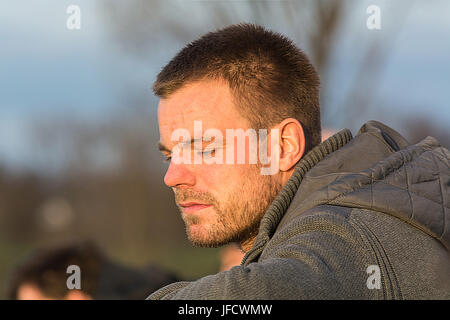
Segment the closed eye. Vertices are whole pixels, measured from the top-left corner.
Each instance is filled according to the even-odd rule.
[[[209,155],[214,153],[215,151],[215,149],[213,148],[209,149],[207,149],[203,150],[202,154],[205,155]]]
[[[170,162],[172,158],[171,153],[165,153],[165,152],[162,154],[164,158],[163,161],[166,162]]]

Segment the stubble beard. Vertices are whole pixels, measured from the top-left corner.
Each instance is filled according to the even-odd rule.
[[[186,233],[188,238],[194,246],[203,247],[218,247],[231,242],[244,243],[255,237],[259,230],[260,221],[268,208],[282,188],[281,184],[276,182],[273,176],[260,175],[258,169],[257,172],[253,172],[236,184],[236,188],[223,201],[218,201],[211,193],[205,192],[200,193],[189,189],[183,190],[175,190],[175,196],[177,204],[181,212],[186,228]],[[182,209],[178,204],[187,200],[192,200],[201,201],[212,205],[214,216],[213,222],[206,225],[201,224],[201,216],[190,214],[187,215],[183,214]],[[192,231],[196,227],[197,232]]]

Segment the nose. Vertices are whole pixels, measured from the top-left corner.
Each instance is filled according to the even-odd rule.
[[[185,164],[175,164],[174,162],[170,162],[170,164],[164,178],[164,183],[169,187],[191,186],[195,185],[195,177],[194,175]]]

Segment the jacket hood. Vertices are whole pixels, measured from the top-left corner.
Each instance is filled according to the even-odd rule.
[[[325,204],[373,210],[393,216],[421,230],[439,241],[449,250],[450,246],[450,152],[441,146],[435,138],[429,137],[411,146],[400,134],[379,122],[371,121],[363,125],[356,136],[341,148],[329,154],[306,173],[288,209],[278,227],[291,217],[296,216],[320,204]]]

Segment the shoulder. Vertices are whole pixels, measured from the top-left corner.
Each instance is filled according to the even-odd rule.
[[[282,242],[293,238],[315,234],[324,236],[327,235],[329,236],[334,235],[346,238],[353,238],[355,241],[363,237],[354,225],[354,217],[353,212],[356,208],[327,205],[319,205],[303,213],[291,216],[288,221],[284,221],[274,234],[271,241],[276,242]]]
[[[301,259],[309,256],[309,261],[314,264],[321,264],[327,268],[331,268],[338,273],[352,272],[357,271],[360,275],[365,277],[365,272],[368,266],[376,262],[377,258],[366,232],[358,224],[352,212],[356,209],[326,205],[321,205],[291,219],[276,231],[264,249],[260,257],[260,261],[271,257]]]

